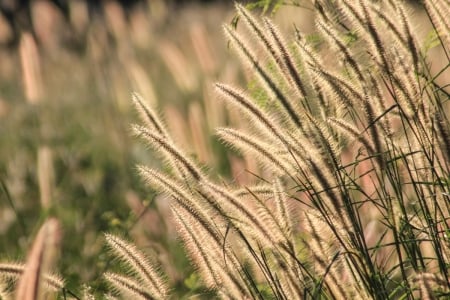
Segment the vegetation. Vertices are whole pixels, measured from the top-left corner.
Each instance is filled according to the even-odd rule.
[[[314,1],[315,21],[318,33],[308,36],[297,27],[293,39],[286,39],[269,18],[257,18],[243,6],[236,4],[237,26],[223,26],[227,39],[245,66],[251,70],[247,90],[222,83],[214,84],[218,98],[241,119],[238,128],[218,127],[215,134],[221,141],[246,157],[253,157],[262,168],[252,184],[226,181],[204,168],[201,152],[196,156],[182,149],[154,108],[136,92],[132,97],[142,124],[132,126],[133,133],[144,141],[164,163],[138,166],[137,171],[148,185],[168,197],[163,199],[170,207],[172,221],[195,272],[184,281],[186,296],[246,299],[422,299],[448,298],[450,294],[449,266],[450,130],[448,115],[449,88],[445,81],[450,63],[450,24],[445,13],[450,11],[449,1],[424,1],[423,7],[432,25],[431,38],[423,45],[405,4],[399,1]],[[84,298],[105,297],[114,298],[163,299],[182,295],[156,249],[145,251],[117,234],[105,233],[105,239],[112,255],[120,262],[103,274],[106,284],[93,290],[86,286],[83,293],[66,288],[64,281],[50,273],[53,255],[61,241],[60,222],[50,217],[41,227],[30,250],[25,265],[14,263],[0,264],[7,292],[11,287],[11,280],[18,279],[15,295],[23,299],[33,299],[45,290],[57,290],[66,297]],[[438,72],[431,68],[435,62],[429,52],[431,48],[441,50],[446,61]]]

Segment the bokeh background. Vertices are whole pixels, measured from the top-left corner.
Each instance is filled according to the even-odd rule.
[[[238,82],[245,77],[227,46],[222,34],[221,23],[234,21],[233,1],[165,1],[161,0],[139,1],[28,1],[2,0],[0,9],[0,261],[19,261],[23,260],[37,230],[47,216],[56,216],[62,224],[63,238],[57,271],[64,275],[69,289],[77,290],[82,283],[88,283],[96,289],[102,289],[100,274],[111,267],[110,258],[104,248],[103,232],[113,232],[134,240],[142,248],[155,253],[181,295],[196,289],[197,280],[171,227],[167,199],[147,189],[135,172],[135,164],[160,165],[160,158],[153,155],[144,144],[131,135],[130,124],[137,121],[137,115],[131,104],[131,91],[137,91],[162,114],[176,142],[203,163],[216,177],[233,178],[241,182],[250,182],[254,176],[245,172],[246,167],[257,171],[257,167],[237,154],[228,154],[213,136],[215,127],[239,122],[239,116],[226,113],[222,103],[216,100],[211,89],[215,81]]]
[[[241,117],[232,111],[228,112],[213,93],[213,83],[217,81],[236,84],[258,94],[256,80],[238,63],[222,34],[221,24],[235,22],[232,1],[166,1],[162,0],[120,1],[34,1],[0,0],[0,261],[18,261],[23,259],[37,229],[48,216],[56,216],[62,223],[63,241],[57,270],[66,278],[69,289],[75,289],[84,282],[89,282],[94,288],[101,289],[100,274],[111,267],[110,258],[104,248],[103,232],[113,232],[134,240],[138,246],[156,254],[171,281],[175,282],[179,296],[194,293],[198,285],[197,279],[182,251],[172,227],[166,199],[147,188],[136,174],[135,164],[144,164],[161,167],[161,160],[131,135],[130,124],[138,120],[131,104],[131,92],[136,91],[163,115],[175,141],[203,164],[214,178],[246,185],[256,181],[255,174],[263,174],[264,170],[254,159],[227,151],[214,136],[214,128],[227,125],[241,126]],[[307,3],[305,8],[289,6],[279,8],[275,16],[283,29],[292,32],[294,25],[313,37],[313,18]],[[428,40],[429,27],[423,26],[421,30],[424,41]],[[423,19],[420,9],[413,5],[418,20]]]

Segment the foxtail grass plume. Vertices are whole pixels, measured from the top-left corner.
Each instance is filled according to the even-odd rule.
[[[335,2],[315,1],[319,44],[298,29],[293,39],[287,39],[270,19],[260,19],[237,3],[238,27],[224,26],[225,35],[243,63],[252,70],[262,92],[258,98],[243,89],[220,83],[215,84],[217,94],[246,118],[247,129],[218,128],[218,138],[247,156],[251,152],[266,172],[258,185],[240,187],[214,182],[171,139],[139,100],[136,104],[148,127],[134,126],[135,132],[146,139],[151,146],[168,157],[172,167],[185,173],[188,180],[143,167],[139,168],[144,179],[154,187],[172,196],[172,208],[181,238],[191,260],[198,269],[206,288],[224,298],[262,298],[266,296],[281,299],[326,297],[336,299],[383,299],[400,296],[413,299],[417,282],[424,297],[432,297],[438,289],[447,294],[450,285],[432,285],[413,275],[425,272],[447,278],[448,245],[441,238],[449,216],[448,206],[439,195],[446,195],[449,186],[440,179],[449,177],[449,166],[443,159],[449,155],[446,148],[449,125],[445,101],[449,96],[431,74],[428,63],[432,58],[423,53],[406,5],[397,1],[385,3],[340,0]],[[424,6],[442,41],[446,39],[446,20],[439,8],[446,7],[445,1],[437,1]],[[339,57],[341,64],[329,64],[330,56]],[[307,212],[300,214],[291,207],[303,207]],[[365,230],[369,224],[377,224],[369,233]],[[428,239],[426,248],[420,239]],[[392,288],[392,279],[399,285]]]

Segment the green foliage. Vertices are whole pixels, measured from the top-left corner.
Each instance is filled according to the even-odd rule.
[[[441,45],[441,41],[439,40],[439,36],[436,30],[432,29],[434,30],[430,30],[427,35],[423,44],[423,50],[422,48],[423,53],[429,53],[430,50],[440,46]]]
[[[255,1],[246,5],[246,7],[250,10],[257,9],[255,8],[262,9],[262,14],[266,14],[267,12],[276,13],[277,10],[284,4],[284,0],[258,0],[260,1]]]

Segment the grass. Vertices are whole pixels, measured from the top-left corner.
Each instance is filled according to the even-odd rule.
[[[449,171],[450,145],[448,116],[448,42],[449,26],[443,13],[450,10],[446,1],[426,1],[422,8],[428,18],[433,38],[424,45],[405,4],[389,0],[378,4],[362,1],[324,1],[309,6],[315,13],[316,34],[308,37],[299,27],[288,40],[270,18],[257,18],[243,6],[236,4],[237,26],[224,25],[226,40],[248,70],[249,90],[222,83],[215,84],[219,107],[226,106],[238,128],[218,127],[215,134],[223,143],[242,153],[247,165],[257,169],[251,181],[226,181],[204,167],[208,156],[202,133],[194,137],[196,156],[185,150],[182,139],[172,137],[170,110],[165,123],[152,105],[137,93],[132,96],[142,125],[132,125],[132,132],[150,147],[159,161],[137,166],[137,170],[142,179],[159,194],[159,210],[169,210],[167,226],[173,226],[195,271],[190,277],[183,276],[184,286],[181,290],[165,255],[175,252],[156,243],[146,255],[131,242],[108,232],[105,239],[119,264],[103,266],[106,285],[96,285],[96,290],[85,289],[85,296],[119,296],[146,299],[173,297],[287,299],[421,299],[447,298],[449,294],[448,265]],[[39,283],[40,273],[44,283],[49,269],[45,253],[58,250],[59,222],[50,218],[38,233],[15,293],[28,293],[29,300],[37,297],[39,289],[25,291],[21,280]],[[188,94],[194,84],[180,68],[184,63],[175,49],[167,45],[164,50],[174,64],[168,66],[179,78],[174,81]],[[432,69],[435,57],[430,55],[430,48],[443,52],[444,62],[441,70]],[[41,195],[53,177],[48,170],[39,172]],[[189,127],[200,129],[205,119],[196,120],[196,109],[190,107]],[[40,166],[47,166],[51,151],[40,147]],[[143,213],[147,207],[130,196],[129,201]],[[217,115],[210,103],[205,102],[205,113]],[[78,295],[72,287],[63,291]]]

